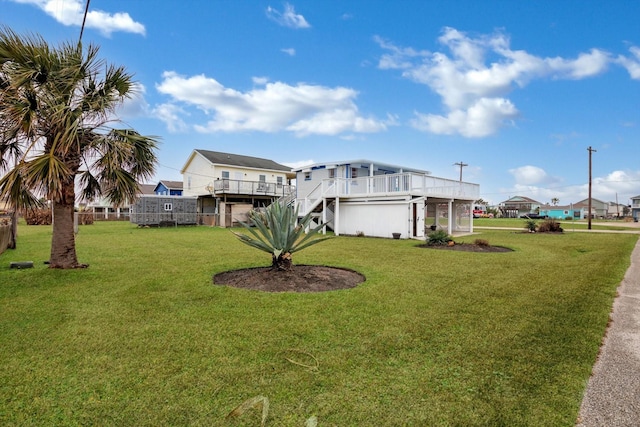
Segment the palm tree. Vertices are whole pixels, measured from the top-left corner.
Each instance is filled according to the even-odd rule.
[[[114,129],[107,124],[118,121],[114,116],[116,108],[135,93],[135,84],[124,68],[106,64],[97,57],[98,47],[90,44],[84,53],[81,43],[74,45],[69,43],[53,48],[40,36],[32,35],[21,37],[7,27],[0,27],[0,172],[6,172],[0,180],[0,199],[7,201],[15,210],[35,207],[42,196],[52,203],[53,221],[50,268],[70,268],[85,267],[77,261],[73,224],[73,217],[77,191],[79,200],[90,200],[100,196],[108,197],[116,206],[132,201],[138,192],[138,181],[151,177],[155,169],[157,140],[153,137],[142,136],[132,129]]]

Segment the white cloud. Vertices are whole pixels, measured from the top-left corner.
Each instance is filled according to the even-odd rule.
[[[384,49],[390,52],[390,53],[382,55],[378,65],[382,69],[404,69],[412,67],[413,63],[410,59],[417,57],[425,57],[431,54],[427,51],[417,51],[412,48],[400,48],[378,36],[374,36],[372,39]]]
[[[181,116],[187,114],[185,111],[175,104],[166,103],[156,106],[153,110],[153,114],[167,125],[168,132],[179,132],[186,131],[188,128],[187,124],[182,120]]]
[[[411,121],[411,124],[414,128],[436,134],[443,134],[447,135],[458,134],[470,138],[476,138],[485,137],[493,134],[504,125],[505,121],[517,118],[518,112],[514,105],[508,100],[500,98],[480,98],[476,103],[465,110],[461,109],[450,111],[447,116],[428,114],[415,113],[416,118]]]
[[[516,185],[523,186],[527,186],[543,184],[548,184],[556,180],[548,175],[545,170],[535,166],[529,165],[518,167],[519,168],[510,169],[509,173],[513,175],[516,181]]]
[[[268,82],[262,79],[254,79],[254,84],[265,83],[245,93],[225,87],[214,79],[202,75],[185,77],[173,72],[165,72],[161,83],[156,86],[158,91],[171,97],[170,104],[197,107],[211,118],[207,123],[194,125],[196,130],[202,132],[232,132],[249,131],[272,132],[289,131],[301,136],[312,134],[335,135],[347,132],[364,133],[384,131],[391,122],[361,116],[354,101],[358,94],[355,90],[343,87],[332,88],[301,83],[294,86],[279,82]]]
[[[109,36],[114,32],[121,31],[145,35],[145,26],[133,20],[128,13],[121,12],[113,14],[99,10],[89,10],[84,28],[89,28],[96,29],[104,35]],[[59,22],[67,26],[81,26],[85,10],[84,1],[78,0],[9,0],[19,3],[30,4],[39,8]]]
[[[296,52],[297,51],[293,48],[284,48],[280,50],[290,56],[295,56]]]
[[[617,59],[617,63],[621,65],[626,68],[631,78],[636,80],[640,80],[640,47],[631,46],[629,50],[632,56],[627,57],[620,55]]]
[[[267,7],[266,13],[268,18],[276,22],[280,25],[295,29],[306,28],[310,28],[311,26],[302,15],[296,14],[293,6],[287,3],[285,3],[283,12],[281,12],[275,9],[270,6]]]
[[[598,195],[593,196],[605,202],[614,201],[618,195],[618,201],[622,204],[628,203],[628,198],[637,196],[640,192],[638,189],[640,186],[640,171],[624,171],[616,170],[603,177],[595,177],[592,181],[592,192]]]
[[[518,115],[518,110],[506,96],[516,88],[526,86],[531,80],[541,78],[564,79],[581,79],[597,75],[605,71],[612,58],[608,53],[594,48],[587,53],[581,53],[575,59],[537,57],[521,50],[511,50],[509,38],[501,33],[472,37],[453,28],[446,27],[437,41],[449,52],[429,52],[398,46],[379,37],[373,38],[385,52],[381,56],[378,63],[380,69],[401,69],[403,77],[427,86],[441,97],[443,105],[447,111],[444,115],[424,114],[418,113],[413,123],[418,129],[437,134],[458,134],[471,138],[487,136],[498,132],[501,127],[511,122]],[[489,56],[498,58],[488,62]]]
[[[123,103],[117,111],[118,116],[124,120],[132,118],[147,116],[149,111],[149,106],[145,98],[146,88],[140,83],[134,83],[132,92],[130,93],[131,97],[125,99]]]
[[[269,79],[266,77],[253,77],[252,80],[254,84],[259,85],[264,85],[269,82]]]
[[[581,79],[591,77],[600,74],[606,70],[611,59],[609,54],[603,51],[596,49],[592,49],[588,54],[582,53],[576,59],[570,60],[559,58],[547,58],[545,61],[549,68],[549,74],[557,78]]]
[[[308,159],[310,160],[303,160],[292,162],[285,162],[281,163],[283,164],[292,168],[292,169],[296,169],[301,168],[305,166],[315,164],[316,162],[312,159]]]

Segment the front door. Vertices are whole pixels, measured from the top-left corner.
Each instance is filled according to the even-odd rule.
[[[419,203],[412,203],[412,216],[411,214],[412,222],[412,237],[424,237],[424,222],[425,206],[423,202]]]

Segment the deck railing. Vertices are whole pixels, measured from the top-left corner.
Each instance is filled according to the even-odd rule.
[[[259,181],[250,181],[223,179],[214,181],[213,191],[217,194],[232,194],[255,195],[277,196],[279,197],[289,195],[295,191],[295,186]]]
[[[474,200],[479,198],[479,185],[475,184],[421,174],[413,173],[399,173],[395,174],[380,175],[357,178],[343,178],[325,179],[304,198],[298,202],[300,207],[301,213],[305,213],[315,208],[325,197],[375,197],[399,195],[403,194],[441,198]]]
[[[402,193],[411,194],[418,194],[435,197],[444,197],[474,199],[479,198],[479,185],[442,178],[433,177],[428,175],[412,173],[397,173],[399,174],[380,175],[349,179],[345,178],[325,179],[322,183],[322,195],[326,197],[367,196],[385,195]]]

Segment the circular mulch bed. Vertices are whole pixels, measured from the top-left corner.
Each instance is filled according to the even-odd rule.
[[[454,251],[477,252],[486,252],[493,253],[508,252],[512,252],[513,250],[509,248],[498,246],[491,246],[481,245],[466,243],[457,243],[451,246],[445,245],[429,245],[423,244],[418,247],[424,248],[444,250]]]
[[[289,271],[280,271],[274,270],[270,267],[260,267],[228,271],[216,274],[213,278],[213,283],[217,285],[225,285],[240,288],[270,292],[320,292],[353,288],[366,280],[365,276],[352,270],[334,267],[309,265],[296,265]]]

